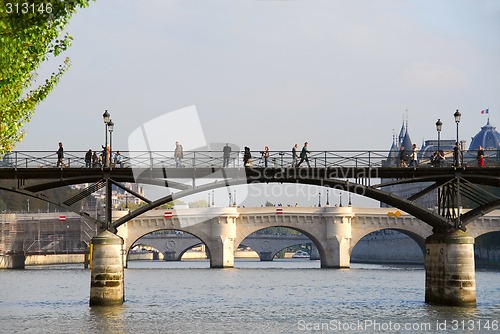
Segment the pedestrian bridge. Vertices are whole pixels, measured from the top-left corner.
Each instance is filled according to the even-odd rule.
[[[110,243],[116,246],[113,251],[123,260],[118,251],[120,241],[115,232],[125,238],[127,249],[141,236],[155,229],[164,229],[166,224],[153,217],[141,225],[139,216],[146,214],[164,204],[187,196],[220,188],[246,184],[291,183],[333,188],[374,199],[405,212],[415,218],[403,219],[397,216],[387,228],[395,228],[413,237],[420,245],[425,234],[426,272],[426,301],[430,303],[453,305],[476,305],[473,245],[475,222],[500,206],[500,172],[497,151],[488,152],[491,163],[484,169],[465,159],[454,166],[433,167],[423,158],[416,168],[398,167],[397,158],[387,152],[365,151],[361,152],[331,151],[311,152],[310,159],[313,163],[306,168],[296,168],[286,152],[273,152],[273,157],[262,165],[261,157],[244,166],[241,165],[239,151],[230,160],[229,166],[222,167],[222,152],[194,151],[184,153],[185,160],[173,167],[173,154],[164,155],[160,152],[127,153],[127,160],[119,166],[113,164],[88,168],[68,161],[69,168],[54,168],[55,151],[45,156],[39,152],[20,157],[23,152],[15,152],[3,158],[0,179],[14,180],[16,185],[1,185],[0,189],[11,191],[42,199],[78,213],[91,222],[100,223],[104,232],[93,240],[93,244],[98,246],[98,257],[104,263],[94,275],[95,294],[108,284],[105,278],[115,277],[107,274],[108,253],[105,249]],[[382,229],[382,221],[358,220],[350,208],[331,208],[316,216],[284,209],[279,218],[268,212],[248,219],[235,208],[210,208],[211,212],[189,217],[178,216],[170,221],[171,227],[193,234],[205,243],[210,252],[211,267],[232,267],[234,262],[234,250],[246,236],[259,229],[270,226],[284,226],[294,228],[308,236],[318,249],[322,267],[342,268],[349,266],[349,254],[356,242],[370,230]],[[112,221],[112,186],[118,187],[147,204]],[[100,222],[81,210],[80,201],[94,192],[106,187],[106,219]],[[124,181],[166,187],[175,192],[156,200],[151,200],[124,186]],[[72,197],[62,201],[46,198],[40,191],[59,187],[90,182],[88,187]],[[436,190],[437,210],[419,204],[418,200]],[[389,191],[391,185],[405,186],[418,183],[413,191],[398,195]],[[469,209],[463,210],[463,202],[466,198]],[[83,153],[75,160],[82,162]]]
[[[118,235],[124,239],[125,255],[129,252],[132,246],[142,237],[152,232],[163,230],[176,230],[191,234],[200,240],[209,251],[211,267],[232,267],[234,263],[234,255],[236,250],[252,233],[268,227],[287,227],[303,233],[311,240],[318,251],[322,268],[350,268],[350,255],[354,247],[363,237],[372,232],[385,229],[396,230],[407,235],[415,241],[425,254],[425,240],[433,234],[431,226],[412,216],[393,208],[357,208],[349,207],[274,207],[240,208],[235,207],[219,208],[215,207],[209,208],[158,210],[152,210],[118,227]],[[500,231],[500,210],[496,210],[468,224],[468,233],[476,238],[487,233]],[[279,244],[274,245],[265,239],[261,239],[259,244],[252,247],[263,258],[271,258],[284,247]],[[179,238],[165,238],[156,248],[165,252],[180,248],[182,253],[193,246],[191,242],[185,245],[179,244]],[[115,219],[119,218],[120,212],[115,212]]]

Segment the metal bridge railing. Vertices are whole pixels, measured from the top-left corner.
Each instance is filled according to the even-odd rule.
[[[122,163],[118,164],[112,159],[111,167],[146,168],[189,168],[222,167],[223,163],[223,151],[183,151],[183,158],[179,160],[174,157],[174,151],[120,151],[122,156]],[[334,150],[330,151],[311,151],[308,155],[310,167],[399,167],[398,153],[381,150]],[[14,151],[7,154],[0,159],[0,168],[53,168],[57,166],[57,153],[53,151]],[[267,162],[267,167],[291,167],[294,162],[291,151],[269,151]],[[86,168],[85,157],[86,151],[64,151],[64,162],[68,168]],[[488,149],[485,153],[486,166],[500,166],[500,151]],[[256,167],[265,167],[266,159],[262,151],[251,151],[251,160],[250,165]],[[231,152],[228,168],[243,168],[243,152]],[[477,166],[477,151],[463,151],[463,164],[469,166]],[[430,167],[430,156],[420,156],[418,162],[420,167]],[[97,162],[90,164],[94,168],[102,168],[105,161],[102,156],[101,152],[97,152],[99,158]],[[445,152],[446,158],[442,166],[450,166],[453,161],[453,152]],[[307,167],[307,162],[303,161],[300,167]]]

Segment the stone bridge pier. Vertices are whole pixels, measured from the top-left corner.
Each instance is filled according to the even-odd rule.
[[[350,268],[350,256],[351,234],[352,225],[351,224],[352,217],[354,216],[350,207],[337,209],[333,212],[326,211],[324,215],[325,223],[325,234],[326,238],[321,242],[321,248],[317,248],[320,254],[321,266],[323,268]]]
[[[476,302],[476,288],[474,258],[474,238],[471,234],[458,230],[453,232],[449,232],[435,233],[426,239],[426,249],[425,266],[426,272],[425,295],[425,302],[432,304],[455,306],[475,306]]]
[[[210,220],[211,230],[211,238],[207,240],[206,245],[210,253],[210,268],[230,268],[234,267],[234,258],[237,245],[235,245],[236,235],[236,220],[238,216],[236,208],[227,208],[220,210],[216,217]]]

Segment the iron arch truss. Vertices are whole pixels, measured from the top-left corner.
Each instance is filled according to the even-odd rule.
[[[468,223],[500,206],[500,167],[480,168],[455,168],[451,167],[435,168],[428,167],[412,168],[378,167],[348,167],[278,168],[236,168],[203,167],[199,168],[146,168],[139,170],[131,168],[0,168],[0,179],[17,181],[14,187],[3,189],[42,199],[69,209],[79,201],[107,184],[118,186],[147,204],[104,227],[115,229],[129,220],[170,201],[217,188],[247,184],[275,183],[302,184],[334,188],[378,200],[408,213],[430,225],[436,230],[465,229]],[[41,191],[68,185],[83,184],[91,184],[78,194],[61,202],[55,202],[40,195]],[[164,187],[178,191],[156,200],[150,200],[126,187],[123,183],[139,183]],[[419,190],[404,197],[396,195],[385,189],[388,185],[421,184]],[[437,191],[437,208],[427,208],[417,204],[418,199],[432,191]],[[461,211],[462,200],[470,204],[470,209]],[[83,217],[88,217],[87,213],[79,212]]]

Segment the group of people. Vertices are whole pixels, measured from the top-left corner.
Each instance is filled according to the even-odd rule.
[[[123,163],[123,156],[120,151],[113,152],[111,156],[110,146],[105,146],[107,147],[102,146],[102,150],[100,155],[97,154],[97,151],[93,151],[90,149],[86,152],[84,160],[85,161],[86,168],[95,168],[108,167],[112,166],[121,168]]]
[[[407,161],[410,160],[409,167],[417,167],[418,165],[418,152],[419,150],[415,144],[412,145],[412,150],[410,154],[406,153],[404,146],[401,146],[401,148],[399,154],[399,167],[408,167],[408,165]]]
[[[298,150],[299,146],[297,143],[293,146],[291,151],[292,155],[292,160],[291,167],[299,167],[305,161],[310,169],[309,154],[311,153],[308,149],[308,142],[305,142],[299,155]],[[249,147],[244,147],[243,162],[245,167],[250,167],[253,165],[251,151]],[[268,146],[265,146],[264,151],[260,151],[261,156],[264,162],[264,167],[268,167],[270,154]],[[224,149],[223,154],[224,160],[223,167],[227,167],[226,160],[226,152]],[[229,161],[230,150],[229,148],[227,155],[227,161]],[[228,146],[228,144],[225,145]]]
[[[95,168],[108,167],[111,165],[117,167],[122,167],[123,157],[120,151],[114,152],[110,160],[111,151],[109,146],[106,147],[102,146],[102,150],[100,156],[97,155],[97,151],[92,151],[90,148],[86,153],[84,159],[86,168]],[[64,152],[63,143],[59,141],[59,147],[56,153],[57,155],[57,160],[56,167],[60,168],[64,168],[68,167],[64,160]]]
[[[411,153],[407,154],[404,147],[402,146],[399,153],[399,162],[398,167],[408,167],[407,161],[410,160],[409,167],[418,167],[418,149],[415,144],[413,144]],[[440,167],[444,165],[445,157],[444,150],[440,149],[434,152],[430,159],[430,163],[432,167]],[[463,165],[463,153],[460,147],[460,143],[456,142],[453,151],[453,166],[457,167]],[[477,153],[477,159],[478,167],[485,167],[485,163],[484,150],[482,146],[479,146]]]

